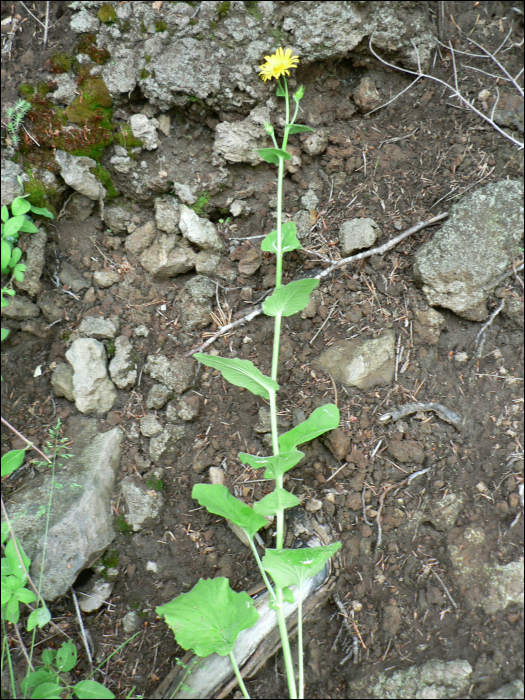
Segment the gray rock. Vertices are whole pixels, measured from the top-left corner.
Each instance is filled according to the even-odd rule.
[[[73,388],[76,408],[82,413],[105,413],[111,409],[117,396],[116,389],[108,377],[107,368],[106,352],[104,346],[99,342],[91,338],[79,338],[73,342],[66,354],[66,358],[73,368]]]
[[[123,495],[126,503],[127,512],[125,516],[126,521],[132,528],[136,532],[144,528],[152,529],[158,522],[164,500],[162,494],[152,490],[148,490],[146,485],[136,477],[127,477],[122,480],[121,485]]]
[[[68,205],[68,214],[72,217],[83,221],[89,218],[91,215],[95,206],[95,202],[91,199],[81,194],[75,194],[71,199]]]
[[[176,355],[170,359],[163,355],[149,355],[147,359],[146,370],[152,378],[162,383],[177,394],[181,394],[191,388],[194,382],[195,360],[180,355]]]
[[[186,433],[185,428],[180,425],[175,425],[171,424],[166,426],[163,432],[157,437],[151,439],[149,453],[151,458],[156,465],[172,465],[180,455],[182,447],[181,443]]]
[[[85,156],[74,156],[60,150],[55,150],[55,159],[61,170],[62,177],[67,184],[74,189],[89,198],[98,201],[105,198],[106,194],[106,190],[100,183],[91,171],[97,164],[96,161]]]
[[[40,309],[37,305],[32,303],[29,299],[17,296],[11,297],[7,297],[9,305],[1,309],[1,315],[2,317],[18,321],[23,321],[38,317],[40,313]]]
[[[394,440],[389,443],[387,450],[391,457],[403,463],[417,464],[419,465],[423,463],[425,456],[424,451],[415,440]]]
[[[71,402],[75,401],[73,381],[73,371],[70,365],[65,363],[60,363],[54,370],[51,377],[51,384],[56,396],[62,396]]]
[[[194,259],[195,255],[191,248],[178,245],[179,237],[173,235],[161,234],[151,247],[145,250],[140,256],[140,261],[144,268],[157,279],[165,279],[189,272],[195,265]]]
[[[301,317],[304,321],[308,318],[314,318],[318,311],[320,305],[321,299],[320,293],[316,289],[311,295],[307,306],[301,312]]]
[[[453,566],[458,585],[458,590],[461,590],[466,602],[470,608],[481,606],[487,615],[492,615],[512,604],[523,606],[524,600],[523,577],[523,562],[518,560],[513,561],[505,565],[491,564],[485,534],[482,528],[470,526],[458,532],[458,528],[451,531],[448,541],[448,553]]]
[[[9,206],[15,198],[24,194],[24,190],[20,185],[18,181],[18,176],[24,181],[28,181],[29,179],[28,175],[24,173],[20,165],[10,160],[7,160],[2,163],[1,174],[1,205]]]
[[[158,129],[167,137],[171,136],[170,135],[171,117],[167,114],[161,114],[158,118]]]
[[[156,416],[152,414],[147,414],[140,419],[140,431],[142,435],[149,438],[156,437],[161,434],[163,430],[163,426]]]
[[[118,336],[115,341],[115,355],[111,360],[109,366],[109,372],[112,380],[119,389],[130,389],[135,385],[137,377],[137,366],[139,361],[139,357],[127,336]]]
[[[340,229],[339,235],[342,257],[349,257],[354,251],[369,248],[375,243],[378,233],[378,227],[375,221],[369,218],[355,218],[344,222]]]
[[[141,625],[141,621],[136,611],[132,610],[125,615],[122,620],[122,629],[126,635],[130,635],[134,633]]]
[[[104,216],[105,224],[110,228],[112,232],[121,232],[126,231],[131,219],[131,214],[123,207],[115,205],[105,207]]]
[[[333,379],[347,386],[356,386],[361,389],[366,389],[378,385],[387,385],[392,382],[394,374],[395,342],[395,336],[392,331],[388,331],[379,338],[366,340],[358,339],[347,341],[340,341],[322,352],[316,363],[322,369],[332,375]]]
[[[199,274],[207,275],[215,272],[219,266],[221,259],[220,253],[210,250],[203,250],[194,256],[195,268],[196,272]]]
[[[182,204],[179,211],[181,212],[179,226],[183,236],[200,249],[219,251],[223,249],[224,245],[217,232],[215,225],[208,220],[197,216],[195,211]]]
[[[296,222],[297,232],[297,236],[300,241],[308,237],[310,233],[311,224],[310,215],[308,211],[304,210],[300,210],[292,217],[292,221]]]
[[[26,267],[23,281],[15,281],[15,285],[18,289],[26,291],[31,296],[41,293],[43,286],[40,280],[45,262],[45,246],[47,242],[47,235],[41,227],[38,231],[32,234],[24,234],[20,240],[25,247],[25,258],[24,263]]]
[[[129,49],[124,47],[120,41],[120,45],[118,51],[119,57],[104,66],[102,70],[102,76],[106,85],[112,96],[119,97],[122,93],[129,94],[134,89],[137,83],[140,69],[137,64],[136,55],[136,45]]]
[[[518,327],[522,329],[524,328],[524,302],[520,299],[516,299],[508,296],[505,301],[505,305],[503,311],[504,316],[508,318]]]
[[[155,150],[158,146],[158,139],[157,128],[160,124],[156,118],[149,119],[143,114],[138,113],[131,116],[129,122],[133,135],[141,140],[145,149],[150,150]]]
[[[103,578],[88,582],[90,583],[84,589],[77,589],[77,593],[79,600],[79,606],[82,611],[86,613],[90,613],[96,611],[104,604],[108,603],[114,587],[114,582],[107,581]],[[82,595],[84,592],[86,595]]]
[[[60,283],[67,286],[77,295],[82,289],[89,288],[90,286],[89,282],[84,278],[80,272],[69,263],[65,262],[62,262],[60,271],[58,275]]]
[[[110,270],[103,270],[95,271],[93,275],[93,280],[97,283],[99,287],[104,288],[108,288],[120,281],[120,275],[114,270],[108,269]]]
[[[486,695],[487,700],[523,700],[524,696],[524,685],[522,679],[517,679],[509,683],[503,685],[495,691]]]
[[[114,538],[111,503],[115,482],[115,474],[119,464],[121,447],[124,436],[121,430],[116,428],[102,434],[98,434],[96,421],[80,417],[71,417],[68,422],[68,437],[74,441],[73,456],[64,462],[64,468],[57,468],[56,474],[46,473],[32,478],[25,488],[12,496],[6,505],[9,517],[16,525],[17,535],[32,563],[30,572],[33,580],[39,580],[46,525],[46,518],[41,517],[40,509],[42,503],[48,503],[51,488],[53,488],[53,505],[49,513],[50,520],[42,581],[42,595],[49,602],[66,593],[82,570],[90,567],[107,548]],[[56,489],[56,483],[62,488]]]
[[[184,421],[193,421],[199,416],[200,408],[200,400],[199,395],[193,394],[191,395],[186,395],[182,396],[177,405],[177,417]]]
[[[328,136],[325,130],[319,129],[312,133],[308,133],[301,145],[303,150],[310,156],[314,156],[321,155],[326,149],[328,145]]]
[[[38,297],[37,305],[48,323],[55,323],[62,320],[64,317],[64,307],[66,303],[66,295],[59,292],[45,292]]]
[[[366,113],[374,109],[380,105],[382,101],[371,75],[364,75],[353,93],[353,99],[355,103],[361,111]]]
[[[90,316],[81,321],[79,328],[79,333],[81,337],[90,338],[94,338],[98,340],[113,339],[117,337],[120,329],[120,321],[118,316],[112,316],[109,318]]]
[[[99,20],[93,15],[88,12],[87,9],[82,9],[79,13],[73,16],[70,22],[71,29],[76,33],[80,34],[94,32],[98,32],[100,25]]]
[[[205,305],[197,304],[191,301],[183,301],[181,298],[180,309],[180,321],[182,329],[186,332],[188,332],[208,326],[212,322],[211,313],[211,304]]]
[[[313,209],[316,209],[319,203],[319,199],[317,195],[313,189],[308,189],[306,193],[301,197],[301,204],[302,208],[309,211]]]
[[[454,526],[459,515],[463,509],[464,500],[463,496],[452,492],[445,495],[435,504],[431,511],[429,519],[433,526],[440,531],[448,531]]]
[[[155,384],[148,393],[146,401],[146,409],[152,409],[159,410],[163,408],[167,401],[172,391],[162,384]]]
[[[53,92],[48,94],[48,99],[55,104],[64,104],[69,105],[75,97],[77,84],[74,76],[69,73],[64,73],[54,76],[53,81],[57,86]]]
[[[125,245],[126,250],[133,255],[137,256],[149,247],[153,242],[157,233],[155,222],[152,219],[134,231],[126,240]]]
[[[441,332],[445,325],[445,320],[442,314],[431,308],[424,310],[414,309],[414,322],[413,329],[422,343],[430,345],[434,345],[438,343]]]
[[[123,174],[127,174],[132,170],[133,166],[133,160],[127,155],[115,155],[110,158],[110,162],[116,172]]]
[[[184,285],[184,289],[195,303],[203,305],[208,304],[215,295],[217,287],[215,283],[207,277],[202,275],[196,275]]]
[[[134,335],[137,337],[142,337],[146,338],[149,336],[149,332],[150,332],[146,325],[139,325],[141,326],[137,326],[134,330]]]
[[[155,220],[158,229],[170,234],[180,233],[179,225],[180,215],[180,205],[176,198],[168,195],[157,199],[156,199],[154,204],[155,210]]]
[[[193,190],[189,185],[176,182],[174,182],[174,189],[177,196],[180,201],[184,203],[189,205],[193,205],[197,201],[198,197]]]
[[[421,666],[413,666],[390,674],[383,672],[369,674],[357,681],[349,679],[349,692],[356,697],[368,697],[387,700],[400,698],[405,699],[428,698],[447,699],[453,697],[460,697],[468,692],[471,676],[473,669],[467,661],[459,659],[447,662],[434,659]]]
[[[216,134],[214,146],[214,152],[229,162],[234,163],[247,163],[254,165],[264,162],[257,152],[258,149],[267,147],[268,136],[264,126],[264,122],[270,122],[270,113],[267,107],[255,107],[246,119],[232,123],[228,122],[219,123],[216,128]]]
[[[490,184],[463,198],[452,209],[449,218],[439,231],[416,254],[414,265],[414,278],[422,286],[429,305],[446,307],[463,318],[473,321],[482,321],[488,314],[486,303],[490,293],[497,285],[501,276],[518,255],[518,248],[523,232],[523,183],[515,181],[504,181]]]

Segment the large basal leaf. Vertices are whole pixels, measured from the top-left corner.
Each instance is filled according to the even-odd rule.
[[[34,225],[34,223],[24,217],[24,220],[22,224],[19,228],[20,232],[33,233],[37,232],[38,228]]]
[[[1,478],[9,475],[18,468],[20,467],[24,460],[26,454],[26,450],[12,450],[4,455],[1,459]]]
[[[271,391],[275,392],[279,390],[279,385],[272,379],[262,374],[251,361],[234,358],[232,359],[212,356],[201,353],[196,353],[192,356],[206,366],[212,367],[219,370],[225,379],[232,384],[248,389],[252,393],[263,397],[269,400]]]
[[[293,449],[287,452],[282,452],[275,456],[262,457],[239,452],[239,458],[243,464],[248,464],[255,469],[265,468],[264,478],[271,479],[275,479],[294,467],[300,462],[304,455],[301,451]]]
[[[256,150],[262,159],[271,164],[278,165],[280,159],[286,160],[291,159],[291,154],[283,150],[275,148],[265,148]]]
[[[218,484],[196,484],[193,488],[192,493],[192,497],[198,501],[200,505],[205,507],[209,512],[219,515],[230,520],[244,530],[250,539],[253,539],[254,534],[260,529],[267,525],[267,521],[260,515],[255,512],[252,508],[230,494],[228,490],[225,486]]]
[[[18,231],[20,231],[25,220],[25,216],[21,215],[19,216],[15,216],[10,218],[5,224],[3,233],[4,237],[7,237],[17,235]]]
[[[38,207],[31,205],[31,212],[38,216],[44,216],[48,218],[54,218],[54,215],[46,208],[42,207]]]
[[[189,593],[183,594],[169,603],[156,608],[156,614],[164,616],[169,627],[173,630],[177,642],[186,650],[193,649],[198,656],[205,657],[212,653],[224,656],[231,652],[239,632],[253,626],[259,618],[259,614],[253,605],[252,600],[246,592],[236,593],[230,588],[228,579],[221,577],[211,580],[200,580]]]
[[[279,438],[279,446],[281,450],[286,452],[292,450],[298,445],[302,444],[311,440],[328,431],[336,429],[339,425],[340,419],[339,409],[334,404],[328,404],[316,409],[307,420],[301,423],[291,430],[283,434]]]
[[[311,132],[315,131],[314,129],[303,125],[293,124],[288,129],[288,133],[291,134],[309,131]]]
[[[294,507],[300,504],[300,500],[293,494],[283,489],[276,488],[275,490],[254,504],[254,511],[262,516],[271,516],[275,515],[280,511],[279,504],[279,494],[281,499],[281,509],[286,509]]]
[[[11,568],[12,573],[24,586],[27,579],[26,574],[18,556],[13,539],[11,537],[5,548],[5,555],[7,558]],[[30,558],[26,555],[18,539],[17,538],[16,544],[26,571],[29,571],[29,569],[31,562]]]
[[[290,252],[302,247],[297,237],[297,230],[295,222],[287,222],[281,225],[282,249],[282,253]],[[277,243],[277,230],[275,230],[270,232],[262,242],[261,249],[265,252],[269,252],[275,254],[278,252]]]
[[[314,279],[302,279],[290,283],[277,289],[270,297],[266,299],[262,306],[264,313],[269,316],[275,316],[280,315],[285,317],[293,315],[304,309],[308,305],[312,291],[318,286],[320,280]]]
[[[276,550],[266,549],[262,562],[263,567],[272,577],[277,587],[281,588],[292,585],[301,586],[304,581],[320,572],[326,563],[341,546],[340,541],[330,545],[312,548],[304,548],[292,550]]]
[[[85,680],[75,684],[73,691],[77,698],[81,700],[108,700],[116,697],[106,686],[92,680]]]

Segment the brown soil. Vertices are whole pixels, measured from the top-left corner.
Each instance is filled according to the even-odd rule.
[[[283,329],[280,409],[288,419],[298,407],[308,413],[321,404],[337,400],[351,445],[348,463],[332,478],[344,461],[336,460],[321,440],[306,448],[307,460],[290,474],[287,488],[323,500],[342,542],[343,569],[336,590],[353,615],[362,640],[358,664],[352,657],[340,666],[352,643],[343,633],[336,648],[332,647],[342,621],[332,601],[318,611],[305,629],[308,698],[346,698],[350,681],[382,669],[406,668],[433,659],[467,659],[475,670],[469,697],[480,698],[519,674],[523,666],[523,610],[513,605],[491,617],[464,604],[446,555],[447,534],[424,522],[416,529],[404,526],[415,509],[428,509],[451,491],[466,499],[455,527],[483,526],[491,562],[505,564],[523,553],[523,518],[509,530],[520,508],[516,487],[523,481],[522,400],[523,343],[520,329],[501,313],[488,330],[482,359],[458,363],[458,352],[473,357],[479,324],[468,322],[443,309],[446,325],[437,345],[430,345],[414,331],[414,313],[424,300],[412,277],[413,255],[434,232],[427,228],[385,254],[338,272],[320,284],[322,303],[315,318],[289,317]],[[326,185],[309,248],[337,257],[337,237],[341,221],[357,216],[374,218],[382,231],[378,246],[408,227],[449,208],[462,193],[481,184],[524,176],[521,153],[474,114],[463,108],[435,83],[421,81],[386,108],[366,117],[357,113],[349,119],[337,117],[338,90],[355,67],[346,62],[316,66],[296,76],[323,107],[323,123],[331,132],[330,152],[321,159],[312,159],[286,185],[287,209],[293,212],[310,177],[321,177]],[[83,620],[104,657],[126,640],[119,621],[132,608],[144,619],[140,634],[107,664],[98,678],[119,697],[150,697],[182,651],[154,610],[203,578],[226,575],[235,590],[246,590],[259,580],[252,558],[223,521],[204,512],[191,497],[192,485],[208,478],[192,469],[194,453],[201,449],[213,465],[227,464],[227,485],[250,504],[264,495],[268,487],[255,472],[243,468],[236,456],[240,450],[263,453],[264,447],[254,429],[263,401],[224,383],[219,377],[200,375],[201,413],[194,427],[194,439],[176,464],[164,471],[165,508],[161,522],[152,532],[118,533],[111,549],[118,552],[120,574],[111,597],[112,605]],[[42,337],[15,331],[3,348],[2,414],[20,431],[40,445],[59,416],[66,427],[76,408],[64,399],[51,398],[50,365],[63,360],[69,334],[86,315],[119,314],[126,335],[145,323],[151,335],[133,341],[143,363],[148,353],[188,350],[203,341],[202,330],[181,334],[174,306],[186,276],[164,285],[154,283],[135,260],[133,270],[124,273],[133,300],[100,289],[90,307],[63,294],[67,321],[54,326]],[[386,328],[392,328],[411,355],[393,386],[364,391],[344,389],[312,366],[320,351],[340,338],[377,336]],[[2,104],[16,101],[19,84],[38,78],[50,53],[71,51],[77,38],[70,32],[67,2],[52,2],[48,50],[43,50],[41,26],[17,2],[14,9],[27,19],[2,67]],[[49,265],[64,259],[85,273],[123,263],[96,214],[82,223],[65,215],[53,222]],[[480,2],[455,18],[471,37],[493,51],[501,43],[514,19],[513,48],[500,55],[511,73],[523,61],[523,25],[508,3]],[[430,471],[407,486],[387,491],[382,513],[383,547],[374,555],[377,528],[364,523],[361,510],[345,494],[366,483],[369,502],[376,510],[385,487],[405,480],[407,470],[383,450],[394,441],[416,442]],[[269,371],[273,321],[260,316],[212,346],[222,354],[252,359],[263,372]],[[438,402],[468,419],[462,432],[430,413],[427,420],[408,416],[402,426],[377,422],[381,412],[415,400]],[[101,432],[118,425],[125,431],[145,413],[145,396],[153,381],[145,374],[132,393],[120,392],[115,407],[100,424]],[[240,287],[252,287],[254,301],[264,294],[273,261],[265,255],[260,272],[218,291],[223,311],[241,315],[252,307],[240,297]],[[287,693],[280,654],[247,686],[252,697],[285,697]],[[78,681],[87,667],[71,598],[65,596],[50,607],[54,618],[67,626],[79,648]],[[255,235],[272,224],[265,216],[271,189],[260,188],[254,202],[258,214],[238,231],[224,227],[223,238]],[[142,447],[127,439],[119,476],[141,473]],[[286,273],[290,280],[302,269],[322,269],[317,258],[296,252],[287,258]],[[461,71],[461,86],[472,99],[492,81],[481,73]],[[409,82],[393,71],[376,71],[373,76],[395,94]],[[523,298],[523,284],[517,276],[508,278],[496,294]],[[452,79],[450,56],[442,49],[432,70],[443,79]],[[150,209],[134,204],[137,224],[152,218]],[[340,158],[346,159],[347,182],[339,186],[332,179],[342,168]],[[467,46],[451,23],[448,31],[458,50]],[[214,133],[202,127],[196,147],[210,143]],[[209,203],[208,214],[217,221],[220,198]],[[2,430],[2,451],[18,444]],[[38,18],[44,17],[45,2],[29,5]],[[158,562],[157,574],[145,569],[149,560]],[[2,3],[2,19],[11,12],[12,3]],[[36,365],[43,365],[44,376],[32,378]],[[116,492],[114,513],[123,512]],[[46,290],[56,289],[44,273]],[[260,174],[270,182],[274,174]]]

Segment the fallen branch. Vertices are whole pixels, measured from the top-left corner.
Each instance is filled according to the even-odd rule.
[[[378,254],[382,254],[393,248],[399,243],[409,236],[414,234],[426,227],[431,226],[446,218],[448,213],[444,212],[424,222],[421,222],[395,237],[383,245],[343,259],[335,263],[325,270],[312,278],[321,280],[336,269],[343,267],[350,263]],[[201,345],[193,348],[184,355],[190,357],[197,352],[201,352],[210,345],[217,339],[236,327],[250,321],[262,313],[262,306],[253,310],[248,314],[223,327]]]

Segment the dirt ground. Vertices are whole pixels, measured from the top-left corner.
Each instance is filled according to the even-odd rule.
[[[307,415],[320,404],[337,401],[351,446],[346,459],[337,460],[322,440],[307,446],[305,462],[289,474],[287,486],[297,495],[320,499],[342,543],[342,570],[335,587],[360,633],[359,656],[345,659],[353,641],[343,632],[334,647],[342,620],[331,600],[305,625],[307,698],[348,698],[350,683],[380,670],[408,668],[432,659],[467,659],[474,671],[468,697],[480,698],[523,673],[523,609],[513,604],[492,616],[468,607],[451,571],[446,545],[451,533],[434,528],[424,517],[414,529],[413,512],[428,512],[445,494],[456,493],[465,499],[455,527],[483,526],[489,561],[503,565],[523,555],[523,520],[517,489],[523,481],[523,338],[519,326],[501,313],[487,331],[482,358],[475,358],[475,339],[481,325],[466,321],[441,308],[446,324],[435,346],[415,331],[415,310],[425,308],[423,293],[413,282],[412,257],[435,230],[430,228],[410,237],[389,252],[336,272],[319,286],[321,302],[314,318],[289,317],[284,325],[279,399],[283,419],[291,420],[293,410],[302,409]],[[380,245],[401,231],[450,208],[461,194],[494,181],[523,178],[522,153],[435,83],[422,80],[387,107],[369,115],[342,116],[338,110],[341,81],[356,83],[364,69],[358,56],[297,71],[297,77],[322,111],[322,126],[331,132],[329,150],[321,158],[303,159],[303,171],[285,181],[286,211],[295,212],[310,178],[322,178],[325,188],[306,247],[337,260],[340,223],[354,217],[370,217],[380,225]],[[223,465],[230,490],[250,503],[266,494],[269,485],[237,460],[239,450],[263,453],[261,438],[254,430],[263,401],[204,373],[196,389],[202,403],[191,441],[176,465],[166,468],[162,479],[165,505],[161,521],[154,531],[118,532],[110,549],[118,558],[119,574],[110,603],[83,620],[102,659],[126,640],[120,621],[132,609],[141,615],[140,634],[106,665],[97,678],[122,699],[134,687],[134,697],[151,697],[182,651],[154,609],[191,588],[201,577],[228,576],[234,590],[247,590],[260,579],[250,555],[224,522],[204,512],[191,497],[192,486],[208,478],[192,469],[195,452],[200,450],[209,465]],[[2,413],[20,431],[40,446],[59,417],[67,437],[68,418],[77,413],[73,403],[51,396],[50,365],[64,360],[70,332],[88,315],[119,315],[125,336],[144,323],[150,336],[133,341],[143,363],[149,353],[188,350],[204,342],[203,329],[182,333],[174,305],[188,275],[159,285],[134,260],[125,283],[136,295],[125,298],[101,288],[90,305],[59,294],[48,275],[42,278],[46,291],[59,297],[67,318],[41,337],[14,331],[2,349]],[[339,339],[377,337],[386,327],[394,330],[405,350],[394,385],[366,391],[346,389],[315,368],[313,362],[322,350]],[[44,75],[46,60],[56,51],[70,52],[78,38],[70,32],[68,3],[52,2],[48,49],[43,49],[43,29],[19,2],[13,5],[26,21],[2,64],[2,104],[18,100],[18,85]],[[49,270],[61,259],[85,273],[124,263],[123,251],[115,248],[96,212],[84,222],[69,217],[67,211],[50,226]],[[514,75],[523,61],[523,16],[503,2],[452,3],[455,21],[471,38],[495,51],[515,23],[501,60]],[[212,344],[220,354],[251,359],[266,374],[271,364],[272,319],[260,316]],[[269,197],[275,194],[273,172],[262,171],[250,203],[255,214],[236,229],[229,224],[220,227],[235,271],[242,253],[235,238],[270,232]],[[267,253],[256,275],[237,278],[228,289],[218,288],[218,300],[225,316],[247,313],[252,305],[241,297],[241,288],[252,287],[254,303],[266,292],[273,261]],[[98,426],[102,432],[119,425],[125,432],[145,414],[145,397],[153,381],[145,374],[132,392],[120,392],[114,408]],[[470,420],[462,432],[432,414],[407,417],[400,423],[380,424],[378,417],[391,408],[414,401],[436,401]],[[246,685],[253,698],[287,696],[280,654]],[[395,463],[387,447],[393,441],[415,443],[425,456],[419,467],[432,470],[399,489],[386,487],[403,481],[414,466]],[[87,667],[71,598],[66,596],[51,605],[53,619],[68,628],[79,648],[78,681]],[[383,495],[382,546],[376,553],[377,525],[364,523],[361,506],[347,500],[347,493],[366,487],[366,501],[377,511]],[[143,472],[144,444],[126,439],[119,478]],[[302,271],[323,269],[317,257],[297,251],[287,257],[286,276],[289,281]],[[495,81],[482,73],[459,69],[461,88],[472,98]],[[394,95],[410,83],[407,77],[373,64],[373,76]],[[523,282],[519,275],[509,276],[496,291],[491,308],[505,295],[523,300]],[[432,67],[433,74],[451,80],[451,55],[441,48]],[[198,132],[192,147],[198,152],[212,143],[213,132],[183,115]],[[227,193],[211,199],[204,211],[217,223]],[[471,49],[451,21],[447,30],[458,51]],[[138,225],[151,218],[151,210],[139,203],[133,205]],[[2,427],[2,452],[19,445]],[[46,2],[27,5],[42,21]],[[37,632],[37,641],[50,646],[58,641]],[[124,512],[117,492],[114,501],[115,516]],[[2,2],[2,19],[11,13],[13,4]],[[150,559],[159,563],[157,574],[146,569]],[[23,482],[11,479],[5,497]],[[471,62],[491,74],[489,62]],[[42,365],[43,377],[33,378],[35,366]]]

